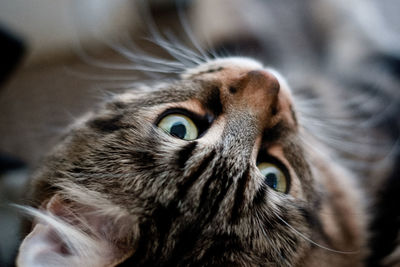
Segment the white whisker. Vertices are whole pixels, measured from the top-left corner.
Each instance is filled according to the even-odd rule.
[[[105,69],[118,70],[139,71],[149,72],[170,73],[175,73],[179,74],[181,72],[175,70],[156,68],[152,68],[143,66],[131,65],[133,64],[112,63],[106,62],[92,57],[83,51],[79,51],[78,53],[80,58],[86,63],[93,66]]]
[[[169,60],[152,57],[145,55],[141,55],[135,54],[120,44],[112,43],[108,45],[115,50],[113,51],[115,51],[122,55],[129,60],[130,60],[134,63],[149,64],[147,63],[157,64],[157,66],[161,65],[166,69],[170,68],[171,70],[176,71],[180,71],[184,70],[184,66],[182,64],[175,61],[171,61]]]
[[[181,43],[174,34],[170,31],[166,31],[165,34],[169,41],[174,44],[175,47],[183,53],[185,53],[187,56],[192,57],[194,62],[198,65],[203,63],[206,62],[202,57],[192,50],[186,46]]]
[[[186,35],[187,35],[191,42],[197,50],[202,56],[204,60],[205,61],[207,61],[211,59],[209,57],[204,50],[197,41],[193,34],[190,27],[188,23],[188,19],[187,19],[184,11],[182,7],[182,5],[178,5],[177,9],[178,13],[178,17]]]
[[[333,249],[322,245],[314,241],[297,230],[282,218],[277,214],[274,215],[287,226],[295,233],[307,241],[316,246],[320,248],[334,253],[343,254],[356,254],[360,252],[358,251],[342,251]]]
[[[74,70],[69,67],[65,67],[64,70],[68,75],[71,75],[78,78],[86,80],[103,81],[113,81],[111,82],[118,81],[129,81],[133,82],[133,81],[137,80],[137,77],[132,75],[126,76],[118,76],[110,74],[106,76],[102,74],[103,75],[93,74],[95,73],[90,73]]]
[[[160,39],[156,39],[152,38],[154,39],[148,39],[148,40],[153,42],[164,49],[167,52],[173,57],[178,60],[187,67],[193,67],[197,65],[197,64],[194,58],[190,56],[183,53],[179,50],[172,44],[164,39],[165,38]]]

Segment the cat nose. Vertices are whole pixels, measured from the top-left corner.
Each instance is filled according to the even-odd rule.
[[[256,116],[258,121],[264,125],[260,125],[260,127],[265,127],[269,120],[276,115],[279,102],[280,83],[277,78],[270,72],[266,70],[252,70],[240,76],[236,81],[232,82],[229,88],[229,96],[232,108],[236,110],[246,109]]]
[[[248,72],[246,77],[249,81],[251,83],[250,86],[257,86],[266,90],[271,94],[277,94],[279,93],[280,85],[278,79],[271,73],[266,70],[254,70]]]
[[[280,89],[280,85],[278,79],[271,73],[265,70],[254,70],[247,73],[247,78],[248,82],[244,89],[249,95],[253,94],[258,98],[256,99],[262,98],[266,96],[270,99],[274,99],[278,96]]]

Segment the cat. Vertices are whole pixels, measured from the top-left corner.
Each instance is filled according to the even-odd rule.
[[[373,253],[371,241],[380,240],[370,229],[382,218],[371,212],[369,198],[377,192],[366,189],[373,174],[369,169],[357,172],[342,162],[369,161],[370,154],[356,155],[360,147],[376,148],[373,143],[370,147],[358,130],[342,121],[330,125],[329,114],[353,118],[369,116],[369,106],[359,108],[361,116],[351,108],[360,102],[340,103],[342,95],[353,96],[366,88],[360,81],[371,84],[362,68],[352,69],[354,61],[349,58],[343,60],[348,73],[324,73],[313,64],[301,66],[305,61],[293,62],[289,52],[267,55],[265,62],[282,62],[281,69],[288,65],[299,68],[296,76],[286,80],[282,74],[254,59],[245,57],[210,57],[167,44],[157,35],[159,44],[182,61],[179,78],[162,80],[137,85],[129,91],[116,95],[102,107],[78,120],[44,161],[32,180],[30,195],[36,204],[25,210],[35,217],[32,228],[21,244],[17,261],[18,266],[290,266],[364,266]],[[332,149],[323,132],[312,124],[323,121],[330,127],[329,134],[340,134],[341,139],[329,139],[340,143],[342,150]],[[318,110],[310,109],[311,103],[300,96],[322,99]],[[173,71],[176,65],[162,60],[164,70]],[[370,67],[389,62],[381,57],[372,62]],[[394,264],[397,259],[388,257],[385,263]],[[371,126],[371,136],[380,131]],[[378,260],[383,260],[391,253],[385,253]],[[346,90],[352,81],[354,90]],[[377,184],[386,184],[381,177]]]
[[[180,80],[170,83],[153,85],[151,89],[140,94],[129,92],[117,96],[102,109],[77,124],[53,152],[34,180],[34,197],[46,216],[38,214],[39,220],[20,247],[19,266],[41,265],[67,265],[112,266],[127,260],[130,264],[140,266],[205,266],[210,265],[233,266],[316,266],[321,264],[334,266],[357,265],[360,261],[365,243],[365,208],[352,175],[305,143],[304,139],[310,138],[302,130],[288,84],[276,71],[267,69],[259,62],[246,58],[226,58],[209,61],[185,72]]]

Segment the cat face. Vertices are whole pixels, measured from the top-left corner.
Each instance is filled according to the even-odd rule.
[[[167,83],[161,82],[139,93],[129,92],[117,96],[102,109],[79,122],[50,156],[35,178],[33,194],[42,209],[54,215],[64,225],[58,228],[42,215],[43,224],[38,222],[21,247],[19,259],[20,265],[24,265],[32,255],[33,239],[39,239],[48,246],[54,246],[45,241],[49,235],[58,236],[58,255],[72,255],[78,263],[85,261],[75,245],[87,237],[98,263],[105,266],[122,263],[140,266],[234,265],[239,266],[270,266],[317,265],[322,261],[334,265],[347,263],[353,265],[359,260],[361,253],[341,253],[345,251],[358,251],[363,244],[361,219],[362,211],[355,192],[350,192],[351,176],[321,155],[307,147],[304,142],[307,137],[299,124],[298,115],[288,85],[276,71],[265,68],[254,60],[242,58],[226,58],[212,61],[186,71],[178,81]],[[68,231],[76,231],[84,236],[68,241]],[[37,230],[38,225],[48,231]],[[109,252],[101,254],[103,248]]]

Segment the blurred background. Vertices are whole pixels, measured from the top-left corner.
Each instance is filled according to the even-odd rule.
[[[366,70],[359,71],[360,62],[378,62],[381,69],[387,67],[398,79],[400,71],[400,18],[398,14],[400,4],[395,0],[368,1],[360,0],[298,0],[286,1],[276,0],[185,0],[157,0],[145,1],[123,0],[31,0],[1,0],[0,5],[0,266],[12,266],[19,240],[18,228],[20,220],[9,204],[24,200],[22,186],[42,157],[52,146],[70,123],[103,100],[109,91],[129,88],[134,81],[150,78],[137,71],[119,69],[106,64],[135,64],[121,54],[121,50],[115,49],[121,42],[125,47],[138,48],[156,56],[171,57],[164,50],[145,38],[151,33],[153,22],[162,33],[172,31],[182,42],[195,49],[197,45],[210,49],[219,54],[250,55],[282,71],[290,82],[298,87],[305,86],[304,78],[320,74],[324,78],[329,73],[345,79],[375,70],[374,64]],[[392,97],[395,107],[390,113],[390,123],[398,123],[398,87],[389,87],[387,94]],[[196,43],[190,41],[186,26],[195,37]],[[390,130],[388,135],[398,136],[398,132]]]

